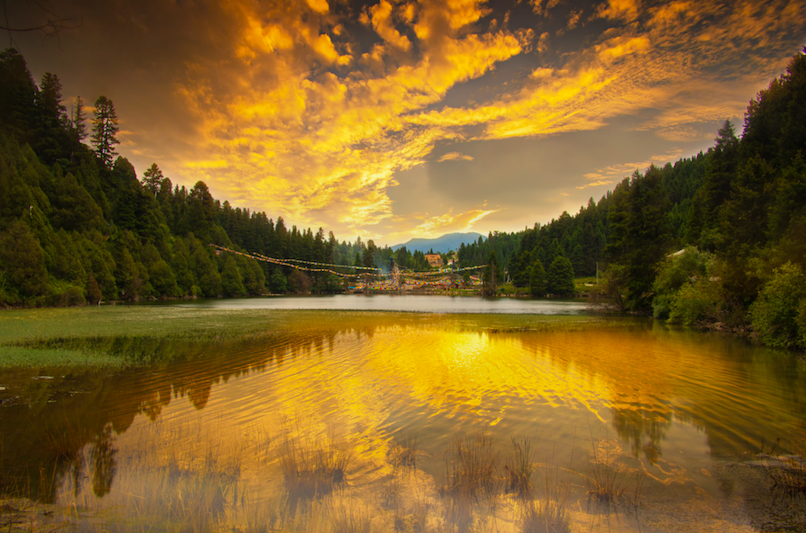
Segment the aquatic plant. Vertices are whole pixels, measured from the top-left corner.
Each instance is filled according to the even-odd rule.
[[[518,498],[525,499],[531,499],[533,496],[534,486],[532,480],[532,476],[535,470],[535,465],[529,439],[518,441],[513,436],[511,452],[507,458],[504,468],[506,476],[506,489],[507,493],[514,493]]]
[[[475,436],[456,435],[446,457],[446,471],[445,484],[440,491],[445,500],[445,525],[450,528],[454,527],[460,532],[469,530],[473,523],[473,511],[483,497],[490,499],[496,497],[501,485],[498,466],[499,459],[498,454],[493,448],[490,437],[484,431],[479,431]]]
[[[474,436],[456,435],[449,452],[449,456],[446,460],[446,484],[442,491],[446,495],[461,499],[467,498],[476,499],[483,495],[494,495],[499,487],[498,466],[499,458],[497,452],[493,449],[490,437],[481,431]]]
[[[417,437],[405,437],[400,444],[395,444],[390,451],[390,462],[394,468],[399,468],[401,467],[413,469],[417,466]]]
[[[609,448],[605,443],[597,448],[597,444],[593,442],[588,458],[588,468],[585,479],[588,498],[609,512],[618,503],[631,503],[636,504],[645,476],[645,471],[631,471],[622,465],[614,463],[617,457],[611,456]],[[628,499],[632,494],[632,502]]]
[[[570,533],[572,529],[570,517],[567,507],[563,502],[552,499],[548,499],[535,502],[529,502],[526,506],[520,521],[520,529],[521,533]]]
[[[338,447],[331,444],[303,445],[294,439],[286,438],[279,451],[283,479],[292,507],[300,500],[309,499],[328,495],[338,486],[344,483],[346,478],[346,472],[351,456],[345,447]]]
[[[332,533],[372,533],[372,512],[368,509],[356,509],[352,507],[340,506],[331,509],[330,516],[332,529]]]

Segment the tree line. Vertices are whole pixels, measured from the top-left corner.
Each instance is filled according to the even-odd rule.
[[[138,300],[146,298],[236,296],[291,292],[330,292],[343,290],[343,279],[332,274],[307,272],[227,253],[217,254],[210,244],[281,259],[290,258],[333,264],[384,267],[390,264],[391,249],[380,249],[371,241],[339,242],[332,233],[287,226],[282,217],[270,218],[263,212],[250,211],[213,198],[206,184],[200,180],[191,188],[173,184],[155,162],[138,177],[130,161],[117,155],[119,126],[113,101],[102,95],[95,100],[91,119],[86,112],[87,107],[80,96],[65,106],[59,77],[46,72],[37,86],[22,56],[12,48],[0,53],[0,261],[0,306],[77,305],[105,300]],[[429,268],[422,253],[400,250],[393,255],[399,266],[425,270]]]
[[[569,262],[576,275],[593,275],[596,267],[603,271],[602,283],[594,298],[599,304],[624,312],[643,313],[675,323],[751,333],[770,346],[806,348],[806,111],[806,50],[792,58],[787,70],[749,102],[740,138],[731,122],[726,121],[718,131],[714,146],[704,153],[660,167],[653,166],[627,177],[597,203],[592,200],[573,217],[565,213],[545,226],[538,225],[519,234],[520,245],[507,264],[515,287],[528,287],[537,293],[548,290],[543,273],[560,260]]]

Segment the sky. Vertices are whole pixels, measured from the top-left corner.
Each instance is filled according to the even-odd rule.
[[[118,153],[131,161],[139,176],[154,162],[173,183],[189,187],[204,180],[214,197],[302,228],[325,228],[340,240],[371,239],[382,246],[454,232],[519,231],[597,201],[630,173],[694,155],[711,147],[720,124],[731,119],[740,133],[747,104],[806,46],[806,0],[731,1],[559,0],[486,1],[468,0],[299,0],[262,2],[253,0],[5,0],[7,26],[22,28],[59,16],[68,23],[55,37],[38,32],[0,34],[5,48],[12,39],[38,83],[45,71],[59,75],[68,109],[74,96],[81,96],[90,108],[100,94],[114,101],[120,125]]]

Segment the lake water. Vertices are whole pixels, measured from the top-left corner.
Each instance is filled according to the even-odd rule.
[[[1,486],[27,484],[35,498],[63,510],[67,521],[79,530],[260,530],[260,523],[292,530],[331,531],[341,518],[370,518],[372,531],[521,531],[524,503],[507,492],[505,466],[517,443],[530,442],[537,501],[559,493],[574,531],[748,531],[805,524],[801,503],[772,495],[764,470],[744,463],[780,437],[779,453],[788,453],[805,441],[806,369],[791,355],[755,347],[735,338],[665,327],[645,319],[597,317],[582,320],[546,320],[545,314],[585,313],[582,303],[411,296],[346,296],[202,301],[178,304],[183,308],[282,309],[283,327],[238,340],[162,342],[159,349],[172,352],[168,362],[114,373],[76,370],[20,369],[0,372]],[[463,515],[449,487],[458,467],[457,445],[497,459],[495,495],[472,496]],[[318,497],[293,499],[288,473],[292,463],[339,464],[333,489],[318,484]],[[590,496],[602,475],[615,477],[624,491],[606,510]]]
[[[353,294],[351,295],[325,295],[269,297],[242,299],[219,299],[190,301],[180,306],[191,308],[242,309],[265,309],[288,310],[296,309],[315,310],[340,310],[417,312],[424,313],[462,313],[564,315],[589,313],[586,300],[499,298],[483,298],[466,296],[385,294],[363,295]],[[155,305],[152,301],[140,305]],[[171,301],[168,305],[177,305]]]

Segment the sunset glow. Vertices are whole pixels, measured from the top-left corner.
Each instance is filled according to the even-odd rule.
[[[711,146],[720,123],[730,118],[740,132],[746,106],[806,43],[806,2],[802,0],[738,1],[538,0],[515,2],[487,2],[472,0],[383,0],[364,3],[331,0],[158,2],[152,0],[114,4],[92,0],[51,6],[63,16],[81,18],[81,25],[47,40],[37,33],[13,36],[36,80],[46,71],[59,74],[67,102],[79,94],[89,103],[102,94],[115,101],[121,126],[119,153],[133,162],[139,177],[154,161],[175,184],[189,186],[204,180],[216,198],[304,227],[331,229],[339,239],[371,238],[381,245],[458,231],[512,231],[545,222],[600,197],[632,172],[693,155]],[[36,14],[23,5],[8,5],[9,15],[19,27]]]

